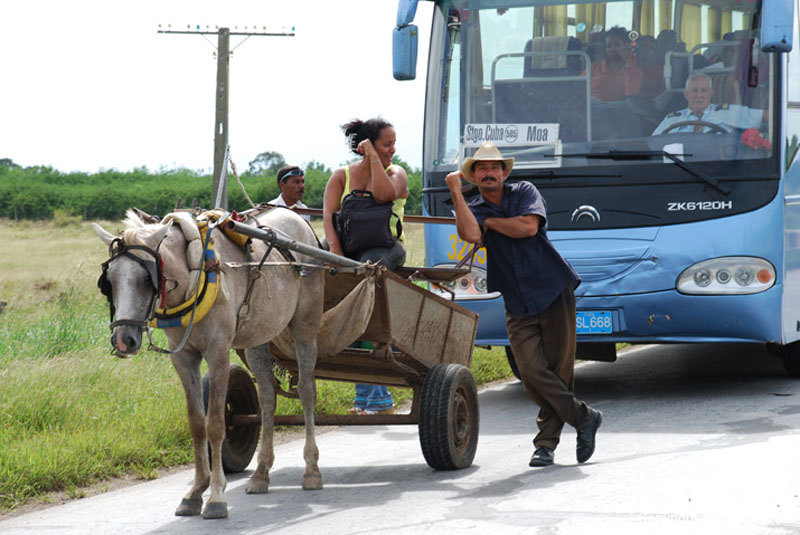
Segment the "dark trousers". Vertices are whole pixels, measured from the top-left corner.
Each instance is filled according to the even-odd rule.
[[[382,264],[392,271],[396,268],[404,265],[406,258],[406,251],[403,245],[399,240],[395,240],[393,246],[389,248],[381,247],[370,248],[353,255],[347,256],[360,262],[365,262],[370,261],[375,264]],[[327,240],[324,237],[320,243],[325,250],[330,250]]]
[[[535,446],[543,446],[553,449],[558,445],[564,422],[581,430],[588,422],[589,414],[585,403],[576,399],[574,392],[574,369],[576,345],[576,316],[574,291],[568,287],[541,313],[534,315],[516,316],[506,311],[507,327],[511,346],[526,394],[540,409],[537,419],[539,431],[533,441]]]

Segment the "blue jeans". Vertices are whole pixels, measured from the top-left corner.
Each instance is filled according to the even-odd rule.
[[[388,390],[386,386],[380,385],[373,385],[357,383],[355,384],[356,393],[354,403],[354,407],[359,410],[376,411],[381,411],[393,408],[393,399],[391,394]]]

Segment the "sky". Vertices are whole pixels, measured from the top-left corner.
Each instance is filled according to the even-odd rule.
[[[424,86],[432,4],[421,1],[415,20],[420,29],[416,81],[395,81],[392,75],[392,32],[396,20],[397,0],[191,0],[25,0],[0,3],[0,73],[0,156],[23,166],[45,165],[64,172],[112,169],[123,171],[145,166],[150,170],[185,168],[210,173],[213,166],[217,35],[159,34],[158,29],[230,27],[232,32],[258,27],[273,32],[295,31],[294,37],[230,36],[231,56],[229,75],[229,141],[232,159],[241,173],[260,152],[280,152],[289,164],[303,165],[313,160],[334,168],[353,158],[339,126],[354,118],[382,117],[395,125],[397,133],[397,155],[415,167],[421,167]]]

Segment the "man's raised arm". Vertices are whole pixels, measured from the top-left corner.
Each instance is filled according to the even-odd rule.
[[[455,214],[457,231],[460,238],[471,243],[480,243],[482,236],[482,232],[477,220],[467,204],[462,192],[462,181],[463,175],[461,171],[454,171],[446,176],[445,181],[451,193]]]

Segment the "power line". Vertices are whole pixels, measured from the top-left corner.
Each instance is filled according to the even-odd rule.
[[[252,36],[269,36],[290,37],[295,35],[293,26],[290,32],[284,31],[280,32],[268,31],[266,27],[246,26],[240,31],[236,26],[233,31],[226,27],[203,28],[199,25],[187,25],[185,29],[172,29],[171,25],[167,25],[166,30],[159,25],[158,33],[169,34],[181,34],[185,35],[194,34],[204,36],[214,34],[218,35],[217,56],[216,102],[215,108],[214,147],[213,195],[215,199],[221,199],[221,207],[227,209],[227,184],[224,178],[226,170],[226,153],[229,149],[228,144],[228,101],[229,59],[233,52],[230,48],[230,35],[246,36],[244,40],[233,48],[237,48]]]
[[[245,25],[241,31],[235,26],[233,31],[227,28],[229,35],[236,36],[295,36],[295,29],[293,26],[290,31],[284,30],[277,32],[268,30],[266,26],[262,26],[260,29],[256,26],[249,27]],[[171,24],[168,24],[165,30],[159,23],[158,33],[185,34],[217,34],[221,28],[217,26],[210,28],[207,24],[203,29],[200,24],[193,26],[187,25],[185,29],[172,29]]]

